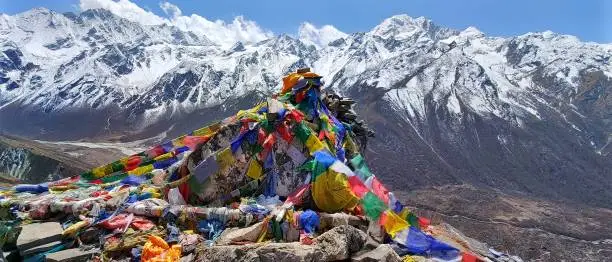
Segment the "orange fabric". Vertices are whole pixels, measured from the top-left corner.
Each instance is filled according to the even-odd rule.
[[[285,93],[291,90],[294,85],[298,82],[301,76],[300,74],[296,73],[292,73],[287,76],[283,78],[283,86],[281,92],[281,94]]]
[[[307,73],[303,73],[302,76],[305,78],[315,78],[320,77],[319,75],[313,72],[305,72]]]
[[[312,72],[306,72],[304,73],[292,73],[288,75],[283,78],[283,86],[281,92],[281,94],[287,93],[287,92],[291,91],[292,87],[303,77],[304,78],[317,78],[321,77],[317,74]]]
[[[145,244],[141,256],[141,262],[175,262],[180,261],[181,253],[181,245],[174,245],[171,247],[161,238],[157,236],[150,235],[147,242]]]

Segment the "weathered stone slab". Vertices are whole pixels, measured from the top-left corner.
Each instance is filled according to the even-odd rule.
[[[25,257],[26,256],[32,255],[38,253],[44,252],[50,250],[61,243],[61,241],[55,241],[49,243],[33,247],[26,250],[20,250],[20,254]]]
[[[38,223],[23,225],[20,233],[16,243],[18,249],[22,252],[29,249],[57,241],[61,240],[63,230],[59,222],[46,222],[44,223]]]
[[[100,251],[93,249],[86,251],[81,250],[77,248],[68,249],[53,253],[46,255],[46,262],[85,262],[90,260],[93,255]]]

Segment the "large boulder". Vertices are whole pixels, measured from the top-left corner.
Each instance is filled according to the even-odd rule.
[[[365,232],[361,231],[354,227],[345,225],[334,228],[322,234],[315,239],[316,247],[321,250],[324,256],[322,261],[344,260],[350,258],[351,254],[355,253],[362,249],[367,239],[367,235]]]
[[[228,245],[224,246],[218,245],[204,248],[198,252],[196,261],[241,261],[248,262],[271,261],[290,261],[295,262],[320,261],[323,256],[320,250],[313,245],[303,245],[298,242],[293,242],[289,243],[264,243],[241,245]]]
[[[346,225],[350,225],[358,228],[363,230],[367,230],[366,229],[368,225],[368,220],[360,217],[341,212],[337,213],[320,213],[320,228],[325,230],[331,229],[338,226]]]
[[[348,259],[355,253],[362,249],[367,237],[366,233],[348,225],[342,225],[334,228],[316,237],[313,245],[305,245],[298,242],[282,243],[263,243],[240,245],[217,245],[208,247],[204,247],[198,251],[196,261],[243,261],[247,262],[272,261],[276,262],[281,261],[304,262],[309,261],[327,261],[344,260]]]
[[[312,245],[303,245],[298,242],[294,242],[290,243],[270,243],[259,248],[253,253],[249,253],[247,256],[247,261],[276,262],[281,261],[302,262],[317,261],[321,261],[320,258],[325,256],[320,249]]]
[[[378,261],[387,262],[399,262],[402,260],[399,256],[389,245],[385,244],[380,244],[375,250],[365,251],[355,255],[351,259],[352,262],[380,262]]]

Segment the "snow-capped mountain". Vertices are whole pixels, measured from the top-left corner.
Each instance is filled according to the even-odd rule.
[[[378,138],[371,142],[369,158],[374,160],[374,169],[388,180],[396,179],[409,188],[425,185],[466,182],[543,196],[611,206],[612,186],[612,120],[612,48],[608,45],[585,43],[574,37],[547,32],[527,34],[510,38],[488,37],[473,27],[460,31],[441,27],[427,19],[401,15],[390,17],[368,32],[345,34],[332,27],[317,28],[303,23],[298,38],[280,34],[258,42],[237,42],[230,47],[215,43],[202,34],[166,24],[145,25],[119,17],[104,9],[87,10],[79,14],[62,14],[44,9],[34,9],[15,16],[0,16],[0,131],[24,136],[49,139],[75,139],[128,135],[133,138],[167,133],[171,137],[197,127],[255,103],[259,97],[279,89],[282,76],[301,67],[309,67],[324,76],[327,88],[359,100],[361,113],[378,132]]]

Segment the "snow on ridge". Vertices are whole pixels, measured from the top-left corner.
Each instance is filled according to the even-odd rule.
[[[331,42],[338,39],[348,36],[346,33],[340,31],[331,25],[325,25],[319,28],[308,22],[305,22],[300,25],[298,32],[298,36],[299,40],[309,45],[313,45],[318,48],[324,47]]]
[[[237,17],[230,23],[209,20],[197,15],[185,16],[179,8],[167,2],[161,4],[170,17],[158,17],[163,24],[175,26],[179,32],[194,32],[198,35],[206,35],[219,46],[205,46],[201,42],[195,43],[187,36],[176,36],[169,26],[156,25],[148,26],[123,20],[99,21],[81,28],[62,14],[43,9],[30,11],[29,15],[37,18],[37,29],[34,34],[10,27],[18,15],[0,17],[0,29],[30,40],[27,44],[19,47],[23,54],[23,60],[41,66],[40,70],[22,76],[19,71],[10,72],[9,79],[28,79],[38,73],[49,88],[29,90],[24,88],[7,91],[6,84],[0,84],[0,95],[14,99],[16,93],[30,97],[27,101],[49,101],[49,97],[59,100],[58,106],[85,105],[101,100],[119,104],[135,96],[161,101],[158,108],[146,108],[146,113],[154,115],[162,108],[180,106],[182,110],[192,110],[196,108],[220,104],[227,99],[243,95],[250,91],[269,92],[289,68],[310,66],[324,77],[340,93],[359,81],[388,89],[400,82],[414,64],[422,64],[418,59],[436,59],[442,56],[451,56],[451,61],[467,58],[481,65],[487,79],[495,85],[500,101],[511,104],[529,113],[536,110],[512,99],[517,92],[525,92],[532,83],[528,75],[532,62],[552,63],[548,67],[561,72],[567,64],[567,76],[559,74],[558,78],[572,84],[580,69],[590,66],[598,66],[597,57],[604,50],[610,50],[610,46],[585,44],[578,39],[549,32],[533,33],[509,39],[484,37],[483,33],[472,26],[460,32],[438,27],[425,17],[413,18],[405,14],[390,17],[367,33],[348,35],[329,25],[318,27],[304,22],[298,32],[299,41],[283,35],[276,36],[243,17]],[[197,97],[194,101],[182,98],[181,90],[163,90],[163,97],[148,97],[158,80],[165,74],[182,74],[193,72],[204,74],[202,70],[206,70],[206,82],[201,79],[188,93],[188,98]],[[481,113],[498,113],[496,105],[482,97],[482,91],[475,85],[470,92],[453,94],[449,97],[442,94],[436,98],[448,97],[447,105],[450,112],[460,113],[459,101]],[[536,46],[539,51],[525,54],[515,69],[506,59],[507,43],[512,40]],[[139,51],[126,42],[135,40],[118,37],[113,28],[108,32],[102,31],[104,23],[115,23],[123,30],[142,33],[148,44]],[[119,17],[128,17],[135,13],[149,12],[130,5],[130,1],[84,0],[91,7],[101,4],[125,5],[120,8],[115,6],[111,12]],[[104,82],[90,94],[77,96],[82,90],[68,90],[69,98],[60,98],[60,87],[69,86],[89,75],[97,77],[92,80],[87,77],[83,81]],[[404,90],[396,93],[410,96],[397,102],[424,103],[415,98],[412,91]],[[317,46],[316,51],[305,54],[301,43]],[[466,53],[444,51],[453,40],[457,45],[456,49]],[[439,92],[451,92],[448,86],[452,79],[444,79],[445,83]],[[408,108],[417,114],[422,105],[412,104]],[[56,20],[55,27],[48,27],[48,16]],[[196,79],[178,79],[177,86]],[[82,53],[84,58],[74,60],[78,66],[67,66]],[[116,53],[107,52],[110,44],[115,45]],[[408,88],[424,88],[410,81]],[[62,67],[70,68],[63,75],[58,73]],[[59,45],[56,50],[49,50],[49,44]],[[66,37],[70,37],[70,43],[61,45]],[[442,68],[450,73],[455,68]],[[86,37],[102,39],[86,41]],[[581,55],[585,55],[584,59],[574,61]],[[126,48],[118,48],[124,42]],[[113,89],[101,89],[110,85]],[[565,58],[574,60],[566,63]],[[91,28],[98,30],[92,34]],[[463,84],[474,85],[479,82]]]

